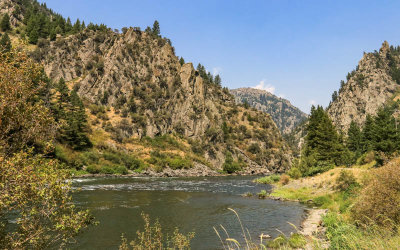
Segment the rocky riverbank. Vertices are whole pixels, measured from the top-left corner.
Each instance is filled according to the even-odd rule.
[[[218,176],[224,176],[229,174],[224,173],[217,169],[213,169],[203,164],[196,162],[192,168],[184,169],[172,169],[168,167],[164,168],[162,171],[158,172],[150,168],[146,169],[141,172],[135,172],[131,171],[131,172],[122,176],[129,177],[195,177]],[[255,175],[253,176],[262,175],[268,175],[272,173],[268,169],[260,167],[256,168],[255,166],[251,168],[247,168],[239,172],[230,175]],[[75,176],[80,178],[85,177],[95,177],[114,176],[114,174],[82,174],[84,175]]]

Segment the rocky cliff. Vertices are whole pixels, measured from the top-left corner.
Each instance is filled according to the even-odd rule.
[[[47,39],[40,39],[31,54],[34,59],[43,64],[46,73],[54,81],[64,78],[71,90],[75,89],[85,103],[93,131],[100,131],[111,138],[108,142],[123,150],[144,158],[148,157],[158,147],[147,144],[143,149],[143,139],[163,137],[167,135],[178,139],[186,150],[181,151],[177,148],[164,153],[182,155],[188,153],[199,156],[198,161],[217,169],[222,169],[227,156],[232,153],[233,160],[243,163],[245,173],[266,173],[270,171],[283,171],[290,166],[290,151],[283,140],[278,129],[270,117],[261,112],[237,105],[227,88],[223,88],[207,75],[204,70],[195,70],[191,63],[181,64],[169,40],[149,30],[143,31],[138,28],[124,28],[121,33],[102,26],[89,26],[76,34],[58,35],[54,41]],[[18,5],[19,1],[6,0],[10,3]],[[20,29],[24,24],[19,23]],[[10,6],[10,10],[17,8]]]
[[[337,127],[344,131],[348,129],[352,120],[361,126],[364,122],[368,114],[375,115],[378,109],[384,105],[389,99],[393,98],[400,85],[399,76],[399,61],[400,63],[399,49],[391,46],[385,41],[379,51],[371,53],[364,53],[363,57],[360,61],[356,69],[347,75],[347,81],[342,81],[340,89],[338,92],[335,91],[332,97],[332,101],[327,109],[330,116]]]
[[[299,109],[291,104],[288,100],[276,96],[266,91],[252,88],[237,88],[229,91],[235,96],[236,103],[242,103],[247,102],[251,106],[261,111],[268,113],[274,121],[280,130],[284,134],[288,134],[294,130],[296,126],[306,119],[307,119],[307,115]]]

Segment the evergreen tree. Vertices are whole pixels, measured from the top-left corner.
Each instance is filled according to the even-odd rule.
[[[5,52],[9,52],[11,50],[12,44],[11,46],[11,41],[7,33],[6,33],[1,37],[0,42],[1,51],[4,53]]]
[[[301,159],[300,170],[305,176],[323,172],[339,164],[347,164],[348,158],[348,152],[341,142],[341,138],[332,122],[321,105],[316,108],[312,105],[309,121],[307,128],[307,135],[305,138],[305,144]]]
[[[9,15],[8,14],[7,12],[3,17],[0,23],[0,27],[2,31],[7,31],[11,30],[10,19]]]
[[[179,61],[181,66],[186,63],[185,62],[185,61],[183,57],[181,57]]]
[[[348,130],[347,148],[351,151],[354,152],[361,152],[362,150],[362,133],[360,129],[357,124],[353,121],[352,121]]]
[[[363,152],[367,152],[372,150],[374,149],[375,133],[375,125],[374,120],[371,115],[367,115],[366,119],[362,133],[362,141],[361,139],[362,150]]]
[[[332,102],[333,102],[337,99],[338,95],[337,91],[334,91],[332,95]]]
[[[361,130],[357,124],[353,121],[352,121],[348,130],[348,134],[347,141],[346,146],[347,144],[347,149],[351,152],[352,156],[352,160],[351,163],[355,163],[362,153],[362,134]]]
[[[391,154],[399,148],[399,143],[400,137],[398,131],[396,127],[397,125],[394,117],[393,116],[393,107],[389,106],[380,109],[379,110],[374,120],[375,126],[374,125],[375,131],[375,141],[373,142],[374,146],[374,150],[383,152],[387,154]]]
[[[73,27],[71,21],[69,17],[68,16],[67,21],[65,25],[65,33],[67,33],[71,32]]]
[[[39,31],[36,29],[34,29],[29,33],[28,38],[30,39],[28,39],[31,44],[37,44],[39,37]]]
[[[79,19],[78,18],[73,27],[73,33],[77,33],[81,31],[81,24]]]
[[[67,120],[67,125],[65,129],[66,140],[73,148],[77,150],[81,150],[92,146],[92,144],[86,134],[88,130],[87,118],[84,106],[76,91],[72,90],[70,96],[70,109],[68,113]]]
[[[54,28],[52,29],[51,30],[49,36],[49,37],[51,41],[55,41],[57,36],[57,33],[55,28]]]
[[[221,78],[219,74],[217,74],[214,79],[214,82],[215,84],[220,86],[222,83]]]
[[[160,34],[160,26],[158,21],[156,19],[153,24],[152,33],[154,36],[159,36]]]

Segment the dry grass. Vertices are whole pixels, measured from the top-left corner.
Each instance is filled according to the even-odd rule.
[[[400,223],[400,158],[398,158],[393,160],[386,165],[380,168],[372,170],[366,184],[353,208],[353,218],[367,225],[371,223],[381,225],[379,226],[391,227]]]
[[[311,189],[315,195],[321,195],[334,192],[335,182],[339,175],[342,170],[345,170],[353,174],[358,182],[361,182],[365,177],[368,172],[368,170],[361,168],[342,168],[338,167],[340,168],[335,168],[328,171],[324,173],[311,177],[302,178],[297,180],[292,180],[288,183],[287,183],[285,187],[291,189],[299,189],[304,188]]]

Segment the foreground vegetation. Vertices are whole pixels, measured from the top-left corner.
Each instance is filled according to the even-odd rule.
[[[71,185],[68,181],[69,175],[58,161],[49,157],[54,150],[53,143],[59,125],[50,114],[46,92],[48,81],[41,68],[26,57],[23,53],[14,50],[9,53],[0,53],[0,194],[0,248],[9,249],[41,249],[56,246],[63,246],[77,234],[94,221],[88,211],[78,211],[71,201]]]
[[[176,228],[172,235],[165,235],[159,222],[157,221],[152,225],[150,220],[149,215],[142,213],[142,217],[144,221],[144,231],[137,231],[137,237],[129,243],[127,239],[123,234],[121,238],[122,242],[119,248],[121,250],[127,250],[131,249],[138,250],[145,250],[168,249],[180,249],[178,250],[190,249],[190,242],[195,235],[193,232],[189,233],[185,235],[181,233]]]
[[[329,242],[329,249],[394,249],[400,245],[400,206],[400,174],[399,170],[400,158],[396,158],[380,168],[371,168],[367,165],[360,166],[356,165],[350,168],[336,168],[316,176],[297,179],[291,179],[288,183],[276,182],[270,196],[290,200],[294,200],[317,207],[328,209],[328,213],[323,219],[323,224],[326,229],[324,238]],[[314,247],[318,249],[318,244]]]

